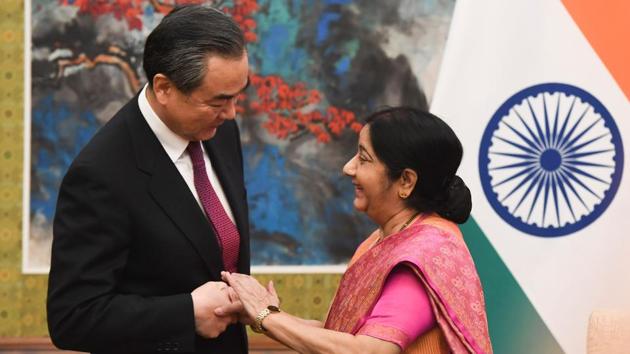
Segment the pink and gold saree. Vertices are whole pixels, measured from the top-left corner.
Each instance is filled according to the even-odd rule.
[[[420,219],[403,231],[391,235],[378,244],[374,245],[377,237],[376,232],[360,245],[352,259],[343,277],[330,309],[325,328],[353,334],[357,334],[361,328],[361,320],[370,313],[379,298],[388,275],[396,265],[404,264],[410,267],[422,282],[429,296],[438,326],[418,338],[405,349],[403,353],[493,353],[489,336],[482,288],[472,259],[459,230],[455,224],[437,216],[432,215]],[[382,337],[398,335],[395,330],[384,328]]]

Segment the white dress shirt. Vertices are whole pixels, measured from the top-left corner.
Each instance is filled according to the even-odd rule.
[[[145,93],[149,84],[146,84],[140,94],[138,100],[138,104],[141,112],[149,126],[176,167],[183,178],[203,211],[203,207],[195,187],[192,161],[189,154],[186,149],[189,143],[189,141],[171,131],[157,115],[149,103]],[[210,182],[224,209],[233,223],[235,223],[234,217],[222,187],[212,166],[211,162],[203,144],[201,144],[204,154],[204,161]]]

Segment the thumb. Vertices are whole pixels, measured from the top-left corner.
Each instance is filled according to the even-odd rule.
[[[271,295],[272,294],[274,297],[278,297],[272,280],[270,280],[267,286],[267,289]]]
[[[235,302],[221,306],[218,307],[214,309],[214,314],[219,317],[226,316],[239,313],[241,310],[242,312],[243,307],[242,303],[238,302]]]

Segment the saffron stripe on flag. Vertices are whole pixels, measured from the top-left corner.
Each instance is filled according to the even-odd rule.
[[[579,0],[561,0],[567,10],[588,41],[612,75],[626,96],[630,101],[630,47],[628,43],[630,39],[630,1],[624,0],[616,0],[603,2]]]

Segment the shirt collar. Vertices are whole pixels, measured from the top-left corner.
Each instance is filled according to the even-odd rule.
[[[178,135],[168,128],[155,112],[151,106],[146,96],[148,84],[145,84],[138,98],[138,104],[141,112],[153,132],[156,136],[171,160],[175,162],[182,156],[188,145],[189,141]]]

